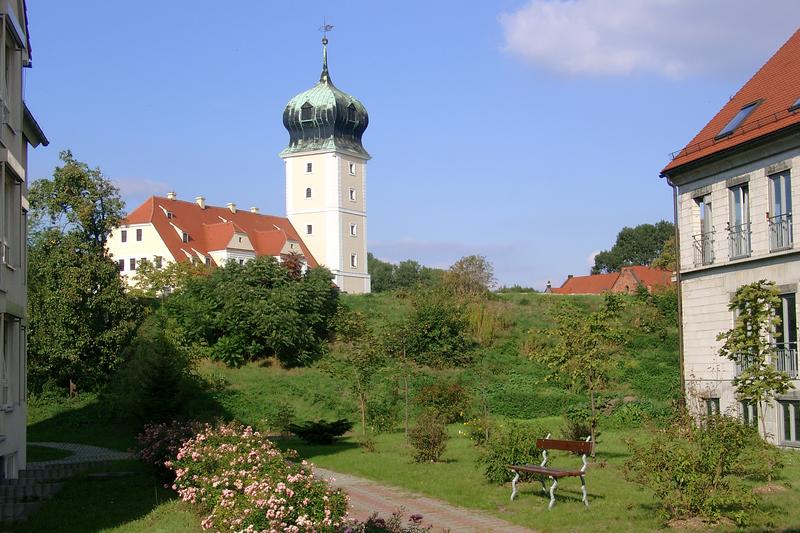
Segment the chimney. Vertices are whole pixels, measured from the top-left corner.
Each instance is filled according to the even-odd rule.
[[[176,198],[176,192],[172,191],[171,191],[167,193],[167,198],[170,200],[175,200]]]
[[[195,199],[195,201],[197,204],[201,209],[205,209],[206,205],[205,204],[205,197],[201,196],[197,196]]]
[[[236,204],[234,203],[229,203],[225,205],[227,206],[227,207],[232,213],[236,213]]]
[[[551,282],[549,279],[546,284],[546,290],[548,290],[552,288]]]
[[[250,210],[251,213],[258,214],[260,212],[258,207],[251,207]]]
[[[574,275],[570,274],[566,277],[569,279],[573,278],[573,276]]]

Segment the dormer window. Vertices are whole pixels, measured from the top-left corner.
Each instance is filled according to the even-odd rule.
[[[301,121],[309,121],[314,119],[314,107],[308,101],[301,106],[301,112],[300,117]]]
[[[352,103],[348,106],[347,111],[347,120],[351,122],[356,122],[357,120],[356,109],[355,107]]]
[[[761,102],[761,100],[758,100],[742,107],[739,112],[735,115],[719,133],[715,138],[717,140],[721,139],[730,135],[745,121]]]
[[[182,234],[182,242],[184,243],[188,243],[189,241],[189,237],[188,233],[184,232]]]
[[[788,111],[793,112],[799,110],[800,110],[800,98],[799,98],[789,107]]]

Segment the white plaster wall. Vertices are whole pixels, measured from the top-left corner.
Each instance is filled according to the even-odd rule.
[[[108,238],[106,245],[109,255],[114,261],[121,259],[125,262],[124,269],[120,274],[128,286],[135,286],[134,279],[136,272],[130,270],[129,258],[136,258],[137,263],[143,258],[153,261],[156,256],[161,256],[164,265],[175,260],[153,225],[149,223],[123,226],[114,230]],[[142,241],[136,241],[136,229],[143,229]],[[127,230],[127,242],[121,242],[121,230]]]

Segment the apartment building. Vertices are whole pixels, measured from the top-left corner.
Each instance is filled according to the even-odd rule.
[[[32,66],[25,1],[0,1],[3,51],[0,55],[0,123],[0,206],[2,210],[0,223],[0,315],[0,478],[16,478],[26,464],[26,355],[27,261],[26,236],[28,203],[27,196],[27,161],[28,147],[46,146],[48,141],[24,101],[23,86],[23,69]]]
[[[694,411],[704,413],[725,412],[737,414],[751,424],[760,416],[756,406],[738,402],[731,381],[744,367],[719,355],[718,334],[733,327],[735,317],[728,307],[732,295],[743,285],[763,279],[774,281],[779,290],[781,326],[770,336],[774,347],[771,364],[790,375],[796,388],[765,407],[763,415],[767,439],[779,445],[800,447],[800,381],[798,374],[798,289],[800,285],[800,227],[793,215],[793,206],[800,205],[800,30],[791,37],[684,148],[675,154],[661,174],[673,188],[679,243],[679,279],[682,297],[682,352],[687,401]]]

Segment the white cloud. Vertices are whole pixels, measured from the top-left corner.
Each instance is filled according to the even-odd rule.
[[[595,258],[600,252],[601,251],[597,250],[595,251],[594,251],[587,257],[586,262],[586,266],[590,268],[594,266],[595,262]]]
[[[743,75],[761,65],[797,28],[797,0],[771,0],[767,2],[746,0],[530,0],[525,6],[514,12],[501,14],[499,18],[504,31],[506,50],[535,66],[571,75],[625,75],[637,73],[652,73],[668,78],[681,78],[696,75]]]

